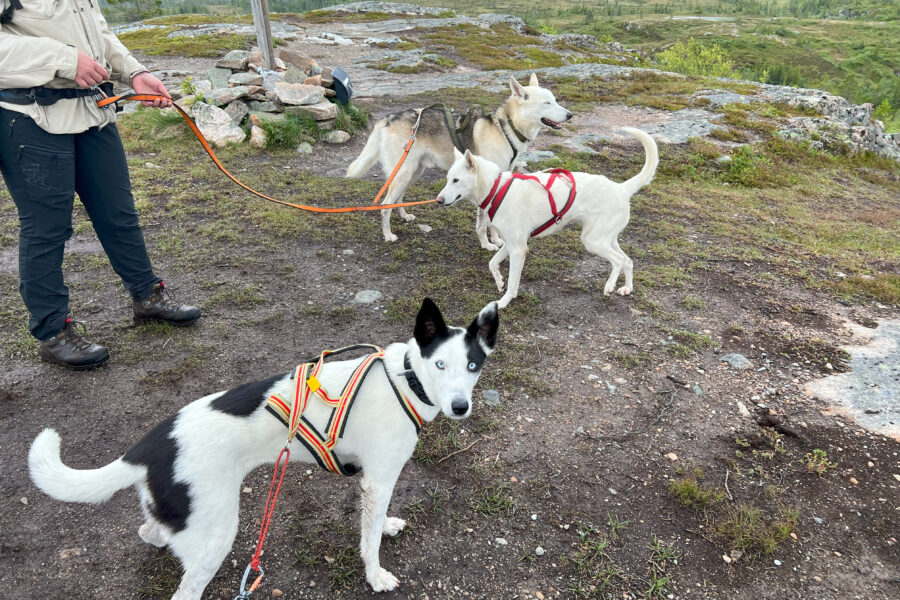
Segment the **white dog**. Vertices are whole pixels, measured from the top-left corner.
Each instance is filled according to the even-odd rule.
[[[466,198],[487,212],[505,243],[488,264],[500,292],[505,288],[499,265],[508,256],[510,261],[508,287],[498,306],[503,309],[516,297],[530,237],[541,237],[555,233],[570,223],[582,225],[581,239],[586,250],[611,262],[612,271],[605,285],[604,295],[611,295],[621,270],[625,275],[625,285],[616,290],[619,295],[631,294],[633,288],[631,259],[620,249],[617,237],[630,220],[630,197],[653,179],[658,163],[658,151],[654,140],[645,132],[631,128],[622,129],[641,141],[646,155],[644,167],[638,175],[622,183],[616,183],[600,175],[563,171],[521,175],[503,172],[493,163],[470,153],[456,153],[456,161],[448,172],[446,185],[438,196],[437,203],[448,206]]]
[[[30,477],[43,492],[61,501],[97,503],[108,500],[116,491],[132,485],[137,487],[146,521],[137,532],[146,543],[169,547],[182,563],[185,572],[173,600],[198,600],[231,548],[237,530],[241,482],[247,474],[262,464],[272,463],[287,441],[287,427],[271,406],[273,399],[294,398],[297,371],[213,394],[192,402],[156,427],[118,460],[95,470],[73,470],[60,461],[60,436],[50,428],[39,433],[29,452]],[[338,410],[317,397],[313,380],[298,376],[313,391],[303,416],[308,427],[326,432],[335,417],[343,422],[330,458],[313,452],[308,438],[295,437],[290,446],[291,456],[305,462],[334,460],[346,475],[361,469],[361,529],[360,552],[365,565],[366,579],[374,591],[388,591],[398,587],[398,579],[379,564],[381,534],[394,536],[406,526],[404,520],[385,516],[399,474],[416,447],[420,423],[434,419],[441,412],[453,419],[464,419],[471,413],[471,395],[485,360],[495,347],[499,320],[495,302],[485,307],[467,329],[447,327],[436,305],[426,297],[417,316],[413,340],[390,345],[364,373],[359,366],[373,356],[325,364],[315,376],[322,389],[338,393],[356,381],[345,419],[335,415]]]
[[[387,205],[401,202],[407,188],[415,182],[426,168],[434,167],[446,170],[453,164],[455,147],[442,109],[413,109],[389,115],[376,123],[361,154],[347,169],[347,177],[361,177],[379,161],[386,180],[400,160],[417,119],[421,122],[416,137],[408,156],[389,187],[384,200]],[[475,119],[459,133],[458,137],[463,147],[486,159],[494,162],[503,170],[511,170],[517,158],[537,136],[543,125],[560,130],[561,123],[571,119],[572,113],[558,105],[551,91],[540,87],[536,74],[532,74],[528,86],[523,86],[511,76],[509,80],[511,95],[493,114]],[[476,230],[483,248],[494,250],[498,247],[487,240],[487,223],[480,215]],[[392,242],[399,238],[390,229],[391,208],[382,212],[382,227],[385,240]],[[414,216],[399,208],[399,215],[407,221],[413,220]],[[459,127],[463,117],[456,117],[455,127]]]

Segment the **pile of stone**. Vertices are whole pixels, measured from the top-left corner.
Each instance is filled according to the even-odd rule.
[[[351,137],[346,132],[334,130],[334,120],[338,113],[337,105],[328,99],[336,97],[332,68],[319,66],[316,61],[293,50],[283,48],[278,50],[274,69],[265,68],[262,54],[258,51],[233,50],[218,61],[215,67],[206,71],[207,79],[191,82],[189,94],[172,94],[177,103],[191,114],[200,130],[211,143],[217,146],[242,142],[247,138],[244,126],[249,126],[251,146],[266,147],[266,137],[260,123],[284,120],[289,113],[313,118],[321,129],[331,130],[325,138],[326,143],[344,143]]]
[[[883,122],[873,118],[873,104],[853,104],[844,98],[819,90],[791,88],[780,86],[763,86],[765,96],[771,101],[785,102],[790,105],[812,110],[824,116],[802,116],[789,119],[788,126],[780,130],[779,134],[786,139],[808,141],[811,147],[821,150],[831,150],[844,146],[852,152],[870,151],[885,157],[900,161],[900,135],[886,133]]]

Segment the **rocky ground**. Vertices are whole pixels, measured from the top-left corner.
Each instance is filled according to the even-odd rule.
[[[588,169],[621,180],[636,172],[643,159],[636,144],[614,135],[620,125],[641,126],[662,142],[658,180],[636,196],[622,246],[636,261],[635,296],[608,299],[599,294],[609,266],[584,252],[574,231],[532,243],[520,297],[503,313],[500,346],[480,381],[473,418],[464,423],[432,422],[399,483],[389,512],[411,522],[407,531],[382,546],[382,564],[401,578],[401,588],[387,598],[728,598],[879,599],[900,594],[900,465],[897,405],[898,240],[900,184],[895,162],[856,152],[864,147],[890,157],[897,147],[869,117],[871,110],[819,92],[724,81],[698,81],[635,70],[627,50],[593,45],[584,53],[605,60],[512,70],[517,77],[535,72],[577,116],[560,134],[541,134],[531,165]],[[5,368],[0,373],[0,563],[0,585],[18,598],[166,598],[178,582],[177,562],[138,540],[139,512],[131,490],[100,506],[62,505],[42,495],[26,478],[27,445],[44,425],[61,431],[65,461],[78,469],[106,464],[161,418],[203,394],[287,369],[298,357],[355,342],[387,343],[409,337],[414,308],[426,293],[458,324],[498,294],[485,270],[489,254],[477,248],[470,207],[418,209],[416,222],[394,224],[401,241],[386,245],[374,215],[315,217],[264,204],[229,186],[185,131],[163,140],[144,111],[121,120],[137,200],[156,265],[183,299],[202,303],[206,316],[196,328],[132,327],[126,302],[80,207],[65,267],[76,314],[114,354],[107,368],[74,375],[38,362],[16,291],[15,211],[4,192],[0,210],[0,330]],[[276,32],[288,49],[350,72],[359,105],[374,116],[442,100],[455,107],[500,104],[508,71],[485,68],[463,51],[427,36],[462,25],[525,36],[528,44],[546,43],[511,18],[461,17],[375,3],[377,18],[356,13],[283,19]],[[294,464],[267,545],[262,597],[352,598],[369,597],[356,551],[356,483]],[[222,150],[223,161],[250,184],[280,197],[327,205],[367,203],[381,184],[340,178],[366,140],[363,131],[343,145],[315,145],[312,154],[234,146]],[[205,598],[233,598],[257,533],[270,469],[262,468],[244,483],[238,539]],[[200,82],[219,59],[146,56],[145,60],[176,89],[187,75]],[[430,171],[409,197],[422,200],[440,189],[442,174]],[[810,140],[840,157],[788,142],[820,120]],[[435,70],[422,58],[430,52],[454,62]],[[416,55],[384,55],[394,49],[405,41]],[[426,69],[400,73],[419,57]]]

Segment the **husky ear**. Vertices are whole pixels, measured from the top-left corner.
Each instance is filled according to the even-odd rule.
[[[499,315],[496,301],[492,302],[485,307],[473,321],[467,329],[467,335],[480,341],[489,354],[494,348],[496,344],[499,324]]]
[[[425,348],[435,340],[440,337],[446,336],[447,332],[447,327],[443,318],[437,306],[431,299],[426,297],[423,302],[417,316],[414,331],[414,337],[420,348]]]
[[[538,79],[535,73],[532,73],[529,82],[529,86],[532,87],[539,87],[539,84]]]
[[[467,149],[464,156],[466,161],[466,165],[467,169],[473,171],[477,170],[477,164],[472,153]]]
[[[523,86],[512,76],[510,76],[509,83],[511,92],[516,98],[520,99],[524,98],[526,92]]]
[[[461,153],[454,145],[454,162],[458,161],[464,157],[463,153]]]

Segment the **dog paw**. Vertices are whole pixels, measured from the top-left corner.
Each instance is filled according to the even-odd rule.
[[[501,278],[500,280],[496,280],[496,284],[498,288],[498,291],[503,292],[505,287],[505,283]]]
[[[508,298],[504,297],[497,303],[498,309],[503,309],[507,307],[510,302],[511,302],[512,298]]]
[[[622,296],[626,296],[631,294],[632,292],[632,288],[628,286],[622,286],[615,292],[619,295]]]
[[[604,287],[603,294],[605,296],[610,296],[613,292],[615,288],[614,283],[615,282],[610,282]]]
[[[399,585],[399,580],[391,573],[385,569],[378,567],[376,571],[371,575],[367,575],[367,580],[374,591],[377,592],[394,591]]]
[[[383,534],[393,537],[399,534],[406,526],[406,521],[400,518],[386,517],[383,529]]]
[[[494,252],[498,251],[500,248],[499,246],[492,243],[484,243],[486,244],[482,244],[482,248],[489,251]]]
[[[390,242],[395,242],[399,239],[398,238],[397,234],[389,233],[384,235],[385,241]]]
[[[402,215],[401,216],[401,217],[404,221],[409,222],[416,220],[416,216],[412,214],[406,213]]]

